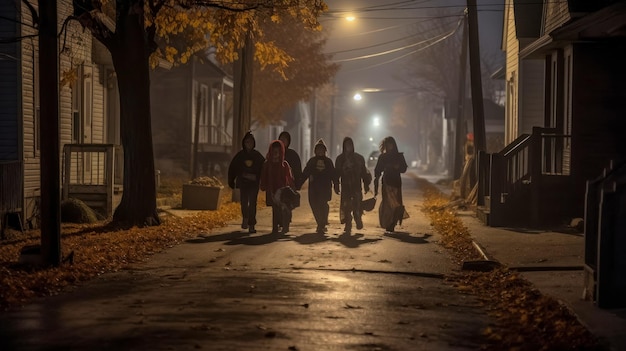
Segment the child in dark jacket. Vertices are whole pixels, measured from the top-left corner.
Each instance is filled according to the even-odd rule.
[[[242,149],[233,158],[228,169],[228,185],[233,189],[240,188],[240,201],[242,217],[242,229],[248,229],[249,233],[255,233],[257,202],[262,167],[265,160],[261,153],[255,150],[255,140],[251,132],[247,132],[242,141]]]
[[[285,148],[283,143],[279,140],[274,140],[270,145],[266,159],[263,165],[261,176],[260,189],[266,191],[266,204],[272,207],[272,233],[277,234],[280,226],[284,235],[289,231],[289,225],[291,221],[291,213],[292,207],[284,203],[281,198],[281,194],[285,187],[295,188],[294,178],[289,164],[285,159]]]
[[[320,139],[315,146],[314,150],[315,156],[308,161],[304,169],[298,188],[300,188],[305,181],[309,178],[309,189],[308,193],[310,206],[317,224],[317,233],[322,234],[327,231],[326,226],[328,223],[329,207],[328,203],[331,199],[333,186],[338,182],[334,166],[332,160],[326,156],[327,149],[322,139]]]

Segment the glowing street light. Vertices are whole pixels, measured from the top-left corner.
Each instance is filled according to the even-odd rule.
[[[348,15],[344,18],[349,22],[353,22],[356,18],[356,17],[352,15]]]
[[[380,118],[376,116],[376,117],[373,118],[373,123],[374,127],[379,127],[380,125]]]
[[[355,93],[357,94],[354,94],[353,98],[355,101],[359,101],[362,100],[362,95],[359,93]]]

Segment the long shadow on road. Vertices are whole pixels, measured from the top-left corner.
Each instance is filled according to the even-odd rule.
[[[429,243],[428,238],[432,236],[431,234],[422,234],[424,235],[420,237],[412,236],[410,233],[406,232],[396,232],[392,233],[388,233],[384,236],[387,237],[393,238],[399,240],[403,242],[414,244],[425,244]]]
[[[281,241],[291,240],[303,245],[310,245],[320,243],[326,241],[332,241],[337,242],[348,248],[356,248],[364,244],[376,242],[382,240],[382,238],[365,238],[364,234],[356,233],[352,234],[344,233],[337,237],[327,237],[326,234],[314,233],[306,233],[296,237],[280,234],[270,233],[258,236],[251,236],[247,233],[240,231],[233,231],[231,232],[215,235],[209,235],[187,240],[186,242],[194,244],[200,244],[214,242],[224,242],[225,245],[245,245],[254,246],[270,244],[274,242]],[[415,244],[425,244],[429,243],[428,238],[433,235],[428,234],[424,234],[420,237],[413,236],[407,232],[396,232],[383,235],[386,237],[395,239],[406,243]]]

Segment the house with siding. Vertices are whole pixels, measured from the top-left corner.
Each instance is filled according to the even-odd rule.
[[[0,116],[0,188],[0,220],[6,221],[6,213],[18,215],[24,224],[35,227],[40,194],[39,93],[38,39],[31,12],[22,1],[10,2],[0,2],[0,11],[3,15],[0,25],[0,37],[7,39],[0,43]],[[119,114],[115,108],[117,99],[114,74],[110,64],[94,58],[94,41],[88,31],[84,31],[77,22],[70,22],[60,42],[59,67],[61,78],[59,93],[59,116],[60,126],[59,135],[62,149],[68,144],[100,144],[117,142],[120,132],[109,128],[117,124],[109,124],[109,120],[119,120]],[[86,171],[97,176],[100,172],[95,159],[90,157],[75,160],[84,175]],[[72,1],[62,0],[58,2],[58,28],[62,28],[63,20],[72,14]],[[33,6],[37,6],[36,0],[28,0]]]
[[[233,79],[211,59],[203,53],[198,53],[192,57],[188,63],[176,67],[163,63],[151,73],[151,105],[153,141],[156,167],[163,175],[189,177],[193,175],[219,175],[224,172],[232,156],[233,144]],[[241,143],[235,141],[236,151]]]
[[[532,127],[542,125],[544,110],[543,106],[544,90],[543,82],[544,68],[544,61],[540,59],[530,59],[520,60],[519,52],[539,37],[540,31],[543,4],[535,0],[506,0],[504,16],[502,42],[501,49],[506,53],[505,74],[506,100],[505,121],[505,144],[509,144],[523,134],[528,134],[532,132]]]
[[[584,216],[586,182],[600,176],[605,168],[626,159],[626,144],[623,139],[626,128],[626,90],[624,86],[626,73],[626,1],[543,1],[539,14],[532,1],[513,1],[507,1],[504,19],[503,46],[507,52],[507,98],[506,103],[507,143],[502,151],[481,157],[479,186],[485,190],[484,206],[478,212],[490,225],[536,227],[568,224],[570,219]],[[531,24],[539,27],[525,28]]]

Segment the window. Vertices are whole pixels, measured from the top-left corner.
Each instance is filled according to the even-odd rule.
[[[210,128],[209,121],[209,105],[208,107],[209,99],[209,89],[206,84],[202,84],[200,88],[200,118],[199,143],[209,143],[209,132]]]
[[[194,80],[193,83],[192,88],[192,92],[191,117],[190,115],[191,121],[191,140],[193,144],[195,141],[196,115],[197,111],[199,102],[201,98],[200,97],[198,82]]]
[[[550,96],[550,116],[549,123],[548,127],[556,128],[557,122],[557,118],[558,108],[557,110],[558,102],[558,71],[557,54],[553,54],[551,61],[551,72],[550,87],[551,91]]]
[[[80,90],[80,82],[73,82],[72,85],[72,132],[71,137],[72,143],[80,143],[80,133],[81,135],[80,126],[81,126],[80,119],[81,121],[80,106],[81,97]]]

